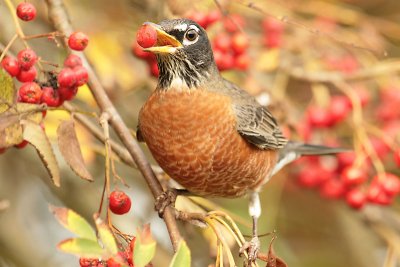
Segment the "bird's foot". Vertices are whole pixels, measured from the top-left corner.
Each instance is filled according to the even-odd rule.
[[[253,238],[249,241],[245,242],[239,251],[239,255],[242,256],[244,253],[246,251],[248,255],[248,258],[245,266],[250,266],[256,261],[260,248],[260,242],[258,237],[257,236],[253,236]]]
[[[155,209],[158,213],[161,218],[162,218],[165,210],[168,206],[174,207],[178,195],[178,191],[175,189],[167,189],[169,190],[165,191],[156,198],[155,205]]]

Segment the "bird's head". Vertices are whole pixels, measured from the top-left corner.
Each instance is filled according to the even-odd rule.
[[[215,64],[212,49],[206,31],[194,21],[187,19],[174,19],[161,21],[160,24],[145,23],[155,28],[157,35],[157,42],[155,46],[143,50],[154,53],[156,55],[159,71],[159,76],[158,89],[165,90],[176,87],[180,89],[192,89],[205,83],[215,76],[218,71]]]

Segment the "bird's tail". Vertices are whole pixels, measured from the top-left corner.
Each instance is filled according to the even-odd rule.
[[[338,147],[331,147],[319,145],[315,145],[296,142],[289,141],[286,145],[281,151],[281,152],[286,153],[294,152],[300,156],[322,155],[330,155],[350,151],[349,149]]]
[[[331,147],[319,145],[306,144],[304,143],[289,141],[279,152],[279,156],[278,161],[273,171],[272,175],[276,173],[285,166],[298,158],[302,156],[323,155],[331,155],[351,151],[351,150],[345,148],[335,147]]]

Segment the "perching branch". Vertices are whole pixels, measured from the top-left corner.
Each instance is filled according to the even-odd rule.
[[[86,57],[83,54],[82,59],[84,64],[88,71],[89,77],[88,85],[98,105],[103,113],[108,113],[110,124],[122,142],[123,143],[145,179],[152,193],[155,198],[163,193],[163,189],[144,154],[137,142],[132,136],[128,128],[123,121],[107,95],[97,76],[91,67]],[[46,0],[48,8],[49,16],[54,26],[58,31],[68,37],[73,31],[69,18],[62,0]],[[163,214],[163,218],[167,227],[174,250],[176,251],[179,242],[181,238],[172,209],[168,206]]]

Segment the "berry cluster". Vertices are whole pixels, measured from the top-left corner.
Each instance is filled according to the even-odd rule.
[[[249,46],[249,37],[242,31],[246,23],[244,18],[238,14],[232,14],[223,18],[218,11],[213,11],[209,13],[196,12],[188,17],[193,20],[206,29],[211,25],[217,22],[221,22],[224,32],[220,34],[215,35],[211,41],[214,55],[214,58],[218,68],[221,71],[234,69],[243,70],[247,70],[250,63],[250,59],[247,53],[247,50]]]
[[[2,68],[12,77],[22,83],[18,91],[18,102],[34,104],[45,104],[50,107],[58,107],[65,101],[71,100],[77,93],[79,87],[87,83],[88,79],[88,73],[86,68],[82,66],[82,62],[80,57],[72,54],[67,57],[64,62],[64,66],[59,72],[55,71],[45,71],[40,64],[40,59],[33,49],[27,48],[18,52],[17,57],[6,56],[1,63]],[[83,32],[74,32],[68,38],[68,45],[71,50],[82,51],[87,47],[89,39]],[[24,2],[18,5],[16,9],[16,13],[19,18],[24,21],[31,21],[35,19],[37,13],[34,5],[30,3]],[[26,146],[28,142],[24,141],[15,147],[22,148]],[[38,78],[38,72],[36,65],[38,66],[42,74],[41,79]],[[1,148],[0,153],[4,152],[6,148]],[[42,116],[45,116],[45,111]]]
[[[373,160],[364,149],[358,156],[353,152],[343,153],[332,159],[313,157],[305,158],[298,161],[299,171],[297,175],[298,181],[301,186],[309,188],[318,188],[322,197],[333,199],[344,198],[349,206],[358,209],[362,207],[367,203],[382,205],[390,205],[396,196],[400,194],[400,177],[387,171],[376,174],[373,168]],[[380,101],[375,107],[377,111],[375,114],[376,124],[382,126],[385,138],[369,137],[369,141],[380,160],[387,162],[388,167],[400,167],[400,149],[395,147],[399,142],[398,138],[400,113],[396,107],[400,104],[400,88],[393,86],[380,89],[381,94]],[[307,108],[305,119],[301,124],[302,126],[300,131],[305,140],[309,140],[312,134],[324,129],[333,129],[347,119],[353,108],[352,104],[346,96],[333,95],[326,107],[311,105]],[[369,93],[365,87],[357,86],[353,89],[357,95],[362,108],[376,104],[371,102]],[[392,155],[392,159],[387,158]]]
[[[1,62],[2,66],[12,77],[16,77],[17,80],[23,83],[20,87],[18,93],[18,101],[23,103],[40,104],[44,103],[50,107],[59,107],[64,101],[71,100],[76,94],[79,86],[86,84],[88,80],[88,73],[85,67],[83,67],[80,57],[72,54],[67,57],[64,62],[64,67],[57,75],[53,72],[46,72],[47,76],[47,80],[44,82],[37,81],[37,71],[34,65],[38,58],[35,52],[30,49],[24,49],[18,53],[17,59],[11,57],[7,57]]]
[[[262,24],[264,33],[264,45],[268,48],[277,48],[281,46],[283,41],[284,25],[282,22],[277,20],[273,18],[268,17],[263,20]]]
[[[120,251],[116,257],[112,257],[104,261],[105,260],[90,258],[80,258],[79,261],[80,267],[118,267],[127,266],[132,267],[134,266],[133,261],[133,254],[135,242],[135,237],[133,237],[129,243],[129,245],[124,251]]]

